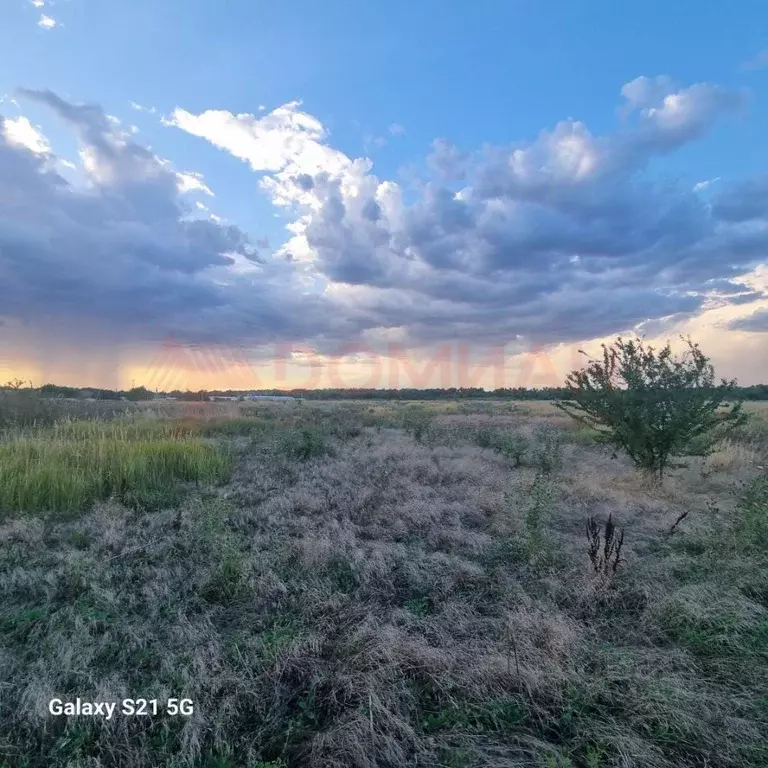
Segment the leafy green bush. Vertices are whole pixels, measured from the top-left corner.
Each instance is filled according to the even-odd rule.
[[[523,434],[509,429],[497,430],[487,425],[483,425],[476,430],[475,437],[476,444],[483,448],[489,448],[514,461],[515,466],[520,466],[528,450],[528,441]]]
[[[501,454],[515,462],[515,466],[520,466],[529,448],[529,440],[521,433],[510,430],[506,430],[499,434],[495,447]]]
[[[432,424],[432,415],[425,408],[418,406],[411,406],[404,411],[403,418],[403,428],[412,435],[417,442],[421,442]]]
[[[548,474],[557,470],[562,466],[562,436],[560,430],[550,426],[546,426],[538,429],[536,433],[532,453],[532,462],[541,472]]]
[[[620,338],[610,347],[604,344],[602,360],[592,358],[585,368],[572,372],[566,379],[570,400],[556,404],[565,413],[599,432],[613,443],[625,450],[636,464],[661,482],[671,456],[684,454],[690,445],[698,443],[697,450],[709,451],[705,438],[719,427],[741,423],[746,417],[739,402],[727,405],[734,397],[737,382],[723,380],[716,385],[713,365],[697,345],[686,338],[687,349],[681,357],[674,357],[669,342],[659,352],[639,340],[625,341]]]
[[[475,432],[475,441],[478,446],[482,448],[494,448],[496,441],[496,432],[493,428],[486,424],[482,424]]]
[[[325,430],[316,426],[305,426],[298,429],[289,430],[283,433],[278,442],[278,450],[284,457],[294,460],[305,461],[332,453]]]

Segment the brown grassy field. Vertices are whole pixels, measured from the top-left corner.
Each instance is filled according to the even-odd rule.
[[[629,462],[547,403],[303,403],[144,405],[103,421],[7,430],[0,442],[0,766],[196,766],[200,768],[401,767],[486,768],[756,768],[768,765],[768,410],[755,404],[750,422],[722,440],[713,455],[681,457],[661,488],[648,483]],[[47,708],[51,698],[89,701],[158,700],[160,711],[146,716],[54,716]],[[609,514],[625,535],[617,571],[597,574],[587,553],[586,518],[604,526]],[[193,714],[172,716],[164,707],[169,698],[192,700]],[[2,494],[13,483],[27,495]]]

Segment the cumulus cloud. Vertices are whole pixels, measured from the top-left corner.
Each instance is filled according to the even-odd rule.
[[[51,29],[55,27],[57,23],[55,19],[45,14],[41,14],[40,18],[38,21],[38,26],[44,29]]]
[[[746,95],[705,83],[682,88],[666,77],[641,77],[623,86],[620,124],[614,132],[595,136],[583,122],[566,120],[527,143],[485,148],[475,153],[462,152],[445,139],[436,141],[426,166],[435,174],[413,197],[396,183],[376,177],[367,158],[352,159],[329,145],[326,128],[294,102],[264,116],[207,111],[197,115],[178,109],[171,123],[243,159],[262,176],[261,185],[277,204],[296,212],[284,250],[335,286],[346,286],[333,297],[346,310],[364,308],[381,328],[399,326],[413,345],[454,338],[497,343],[523,337],[548,343],[593,338],[660,318],[688,318],[700,310],[713,290],[711,280],[735,278],[763,259],[768,238],[759,209],[760,183],[730,189],[711,207],[691,189],[646,179],[642,173],[648,164],[705,135],[717,121],[741,110]],[[733,293],[720,295],[720,301],[740,301]]]
[[[49,148],[44,155],[3,135],[0,145],[0,303],[13,316],[86,316],[106,327],[126,327],[141,338],[172,333],[196,342],[265,343],[300,340],[329,355],[343,343],[392,338],[416,351],[452,340],[474,344],[557,343],[596,338],[651,323],[667,324],[693,317],[711,304],[736,305],[762,297],[738,279],[763,260],[768,240],[768,186],[761,177],[719,187],[709,201],[692,189],[643,173],[650,163],[705,135],[717,122],[741,110],[745,96],[707,83],[682,88],[667,78],[638,78],[622,88],[621,116],[614,131],[597,135],[579,120],[564,120],[529,141],[468,151],[438,139],[425,163],[426,178],[415,190],[377,175],[369,158],[349,156],[334,146],[324,124],[293,101],[263,115],[175,109],[163,122],[205,140],[247,163],[259,177],[259,185],[289,222],[287,240],[266,257],[235,226],[226,226],[202,204],[185,203],[185,193],[210,191],[203,178],[192,172],[178,173],[95,107],[71,104],[48,92],[23,92],[26,98],[48,105],[78,133],[85,186],[77,189],[55,173]]]

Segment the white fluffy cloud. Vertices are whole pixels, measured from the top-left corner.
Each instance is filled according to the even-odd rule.
[[[181,172],[176,174],[178,191],[182,193],[195,192],[199,192],[211,196],[215,195],[205,183],[202,174],[194,172]]]
[[[47,140],[38,129],[35,128],[26,117],[22,116],[14,119],[5,119],[2,124],[2,131],[7,142],[14,146],[21,146],[36,154],[47,154],[50,150],[50,146]]]
[[[565,120],[527,144],[486,148],[474,154],[462,154],[442,139],[426,163],[436,174],[411,202],[399,184],[377,178],[368,159],[352,159],[329,145],[326,128],[294,102],[264,116],[208,111],[195,115],[177,108],[170,122],[248,162],[275,204],[296,212],[288,228],[292,236],[282,248],[333,286],[348,286],[331,292],[344,309],[364,308],[382,328],[401,326],[414,345],[455,337],[498,342],[521,336],[546,342],[588,338],[623,330],[648,320],[695,315],[713,294],[735,301],[757,298],[743,287],[723,292],[722,283],[744,274],[764,257],[768,216],[755,189],[743,190],[738,201],[725,193],[710,206],[691,190],[644,180],[641,172],[651,162],[703,136],[719,120],[741,109],[745,95],[705,83],[683,88],[666,77],[641,77],[623,86],[622,122],[612,134],[594,135],[582,121]]]
[[[40,18],[38,21],[38,26],[44,29],[51,29],[55,27],[57,23],[55,19],[45,14],[41,14]]]

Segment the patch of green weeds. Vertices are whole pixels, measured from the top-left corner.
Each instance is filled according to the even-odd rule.
[[[170,483],[161,487],[148,487],[126,488],[118,497],[121,503],[128,508],[141,512],[155,512],[170,508],[179,504],[183,496],[184,492],[179,483]]]
[[[329,560],[326,569],[326,573],[335,587],[340,591],[346,594],[354,592],[358,587],[360,582],[358,574],[349,561],[341,557],[334,557]]]
[[[4,618],[0,620],[0,634],[4,635],[7,641],[12,641],[13,644],[22,644],[26,642],[29,636],[36,626],[45,621],[49,617],[50,609],[46,606],[42,606],[23,610],[16,614]]]
[[[244,557],[241,552],[233,548],[227,548],[224,552],[221,562],[207,582],[202,588],[201,593],[205,600],[212,603],[222,603],[237,597],[243,588],[246,570]]]
[[[74,548],[82,551],[88,549],[91,543],[91,537],[87,532],[75,530],[70,533],[69,542]]]
[[[562,430],[550,426],[546,426],[537,430],[531,454],[531,459],[534,466],[538,468],[541,473],[548,474],[552,473],[562,468],[563,454],[563,441]]]
[[[230,419],[223,419],[202,423],[199,427],[199,434],[204,437],[243,437],[263,435],[274,430],[274,422],[258,417],[241,417]]]
[[[477,445],[483,448],[489,448],[501,454],[514,462],[515,467],[521,465],[529,447],[528,439],[521,433],[510,429],[498,430],[489,425],[485,424],[477,429],[474,434],[474,439]]]
[[[85,725],[76,724],[71,726],[68,724],[64,731],[54,744],[51,752],[61,761],[67,761],[63,764],[69,764],[69,761],[79,761],[98,756],[99,747],[93,729]]]
[[[684,646],[697,656],[706,659],[722,657],[734,657],[745,661],[754,655],[763,656],[763,663],[768,660],[768,619],[751,622],[747,622],[732,613],[720,613],[703,616],[693,616],[684,604],[672,602],[664,607],[660,614],[660,621],[669,636],[676,642]]]
[[[496,442],[496,431],[491,426],[484,424],[477,428],[474,437],[475,441],[478,446],[482,448],[493,448]]]
[[[550,755],[545,755],[540,758],[539,766],[542,768],[574,768],[574,764],[572,760],[566,756],[555,754],[548,754]]]
[[[447,748],[441,748],[438,753],[439,764],[440,768],[471,768],[475,761],[475,757],[470,750],[463,748],[455,748],[449,747]]]
[[[733,545],[739,548],[740,552],[764,554],[768,549],[768,474],[759,477],[746,486],[739,498],[740,519],[733,532]]]
[[[432,603],[429,597],[421,597],[410,599],[405,601],[404,608],[414,615],[423,618],[430,614],[432,610]]]
[[[545,527],[552,510],[554,499],[554,491],[551,484],[543,474],[539,473],[535,478],[533,483],[529,490],[527,504],[525,509],[524,520],[527,538],[528,553],[532,560],[539,560],[547,554],[547,540],[545,532]]]
[[[529,449],[529,440],[521,433],[510,430],[506,430],[499,434],[496,442],[495,449],[504,456],[514,462],[514,466],[521,466],[526,455]]]
[[[259,634],[262,655],[266,661],[273,662],[278,656],[282,650],[301,638],[306,630],[301,624],[292,617],[279,616],[275,619],[269,628]]]
[[[519,728],[530,720],[531,714],[528,705],[521,699],[510,697],[500,697],[480,704],[460,703],[450,703],[437,710],[425,713],[422,719],[423,729],[428,733],[454,729],[472,733],[493,732]]]
[[[564,689],[561,707],[558,713],[556,732],[566,737],[578,731],[579,724],[592,718],[599,719],[602,715],[601,709],[596,700],[600,687],[589,688],[585,685],[578,685],[568,681]]]
[[[509,567],[527,562],[529,555],[527,543],[523,538],[510,536],[496,538],[480,555],[477,559],[483,565],[490,568],[499,567]]]

